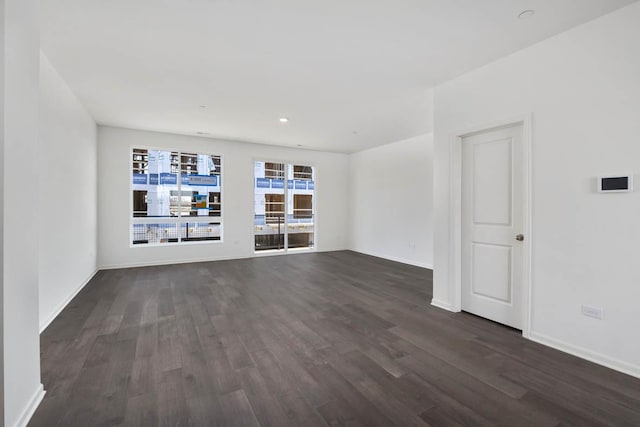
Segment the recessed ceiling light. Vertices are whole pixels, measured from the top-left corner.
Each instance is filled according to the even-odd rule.
[[[289,118],[287,117],[282,117],[278,120],[282,123],[286,123],[289,122]]]
[[[206,109],[206,107],[207,106],[203,105],[198,106],[202,109]]]
[[[524,10],[518,15],[518,19],[524,20],[525,19],[531,18],[535,13],[535,11],[533,10]]]

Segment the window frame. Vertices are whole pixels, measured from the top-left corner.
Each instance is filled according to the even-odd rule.
[[[197,245],[219,244],[224,243],[224,215],[226,203],[222,198],[225,197],[225,181],[224,176],[225,170],[224,159],[225,155],[221,152],[215,153],[203,153],[198,149],[183,149],[167,148],[161,145],[151,146],[140,144],[130,144],[128,152],[128,160],[129,201],[127,214],[129,218],[128,240],[129,248],[152,248]],[[183,153],[192,154],[190,153],[203,154],[219,157],[221,173],[219,174],[220,186],[220,216],[186,216],[164,217],[134,217],[133,186],[133,156],[136,149],[149,151],[150,150],[172,152],[177,152],[181,162]],[[151,224],[175,224],[178,228],[182,224],[194,223],[209,224],[218,224],[220,231],[220,238],[216,240],[200,240],[182,241],[179,228],[178,229],[178,241],[174,242],[134,244],[133,233],[132,231],[134,224]],[[178,191],[187,191],[182,188],[181,175],[181,170],[178,169],[179,180]]]

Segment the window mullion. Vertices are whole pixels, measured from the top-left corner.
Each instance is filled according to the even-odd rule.
[[[289,176],[290,165],[292,169],[293,166],[285,162],[285,166],[284,201],[284,250],[286,253],[289,249],[288,240],[288,224],[289,226],[288,213],[290,200],[289,199],[290,195],[288,182],[290,178],[292,179],[294,178]]]
[[[178,198],[178,213],[175,226],[176,226],[178,239],[178,243],[182,243],[182,229],[181,225],[182,213],[182,172],[181,168],[182,156],[182,151],[177,151],[178,164],[177,171],[176,170],[177,176]]]

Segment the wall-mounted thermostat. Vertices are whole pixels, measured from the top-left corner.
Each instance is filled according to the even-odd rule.
[[[629,192],[633,191],[633,175],[609,175],[605,176],[600,176],[598,179],[598,192]]]

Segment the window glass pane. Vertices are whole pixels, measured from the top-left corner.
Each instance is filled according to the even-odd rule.
[[[148,152],[144,149],[134,149],[132,153],[132,171],[133,193],[133,217],[143,217],[147,216],[147,194],[149,187]]]
[[[295,165],[294,166],[293,170],[294,174],[294,179],[305,180],[309,180],[313,179],[313,168],[309,166]]]
[[[156,244],[173,243],[178,242],[178,234],[177,225],[174,223],[145,223],[143,224],[137,223],[132,225],[132,242],[134,245],[147,244]]]
[[[221,230],[220,223],[214,222],[188,222],[180,224],[180,233],[182,241],[198,241],[221,240]]]
[[[210,157],[211,163],[207,158],[207,166],[210,176],[215,177],[214,184],[207,187],[208,197],[209,202],[208,207],[208,216],[219,217],[221,216],[222,197],[221,190],[221,178],[222,168],[220,156],[211,155]]]
[[[274,223],[283,223],[284,213],[284,194],[264,194],[265,204],[265,221],[267,224]]]
[[[197,154],[183,153],[181,157],[181,179],[182,189],[184,193],[190,197],[182,199],[182,216],[221,216],[221,165],[220,156],[216,156],[207,154]]]
[[[147,217],[147,194],[148,190],[137,190],[133,189],[133,217]]]
[[[285,175],[284,164],[282,163],[276,163],[266,162],[264,163],[260,163],[264,165],[264,177],[268,179],[284,179]]]
[[[170,210],[171,216],[190,216],[192,195],[190,191],[172,190],[170,193]]]
[[[314,196],[315,192],[314,167],[305,165],[291,165],[289,170],[293,180],[288,181],[289,197],[287,217],[288,226],[287,231],[288,236],[287,240],[289,249],[298,248],[310,248],[314,247]]]
[[[254,201],[254,223],[255,251],[272,250],[284,250],[285,242],[285,223],[284,219],[285,213],[285,167],[283,163],[255,162]]]
[[[294,201],[293,218],[297,219],[304,218],[312,218],[313,214],[312,203],[312,195],[295,194],[293,195]]]
[[[177,174],[171,160],[177,157],[176,152],[141,149],[134,149],[132,156],[133,213],[133,217],[168,217],[173,215],[170,205],[171,192],[178,190]]]

